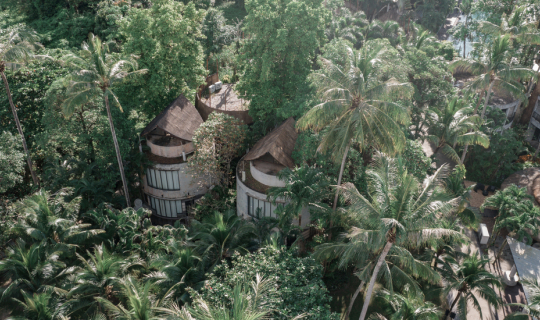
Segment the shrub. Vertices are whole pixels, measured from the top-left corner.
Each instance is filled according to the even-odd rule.
[[[323,267],[312,258],[304,258],[296,257],[289,251],[272,247],[264,247],[257,252],[242,256],[238,255],[233,256],[230,266],[226,264],[221,264],[214,269],[213,273],[208,275],[208,280],[200,292],[201,298],[215,305],[224,304],[225,309],[231,307],[233,292],[235,285],[245,280],[252,280],[258,274],[266,278],[276,279],[277,287],[268,294],[269,307],[274,310],[274,319],[288,319],[301,314],[305,314],[307,319],[339,319],[339,315],[331,313],[329,304],[330,298],[322,280]]]

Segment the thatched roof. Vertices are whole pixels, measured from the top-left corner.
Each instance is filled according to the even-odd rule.
[[[294,162],[291,156],[294,148],[297,137],[297,133],[295,129],[295,120],[291,117],[282,124],[256,143],[254,146],[244,158],[246,160],[255,160],[262,157],[268,153],[278,162],[284,166],[291,168],[294,168]]]
[[[161,129],[174,136],[183,140],[192,141],[192,138],[195,131],[203,122],[203,120],[199,113],[190,101],[185,96],[181,95],[174,101],[155,118],[148,124],[141,134],[143,136],[148,134],[157,128]]]

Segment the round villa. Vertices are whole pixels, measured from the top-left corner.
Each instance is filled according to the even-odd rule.
[[[146,153],[148,158],[153,164],[147,168],[143,180],[145,199],[146,204],[150,207],[153,213],[153,221],[158,224],[172,224],[177,220],[186,219],[190,206],[194,204],[195,200],[205,194],[208,189],[209,181],[203,177],[195,177],[187,169],[187,158],[195,151],[192,141],[195,130],[203,123],[203,119],[193,105],[181,94],[177,99],[173,102],[154,119],[148,125],[140,135],[146,138],[146,143],[151,151]]]
[[[275,212],[277,205],[286,203],[279,200],[274,204],[269,201],[266,194],[267,190],[272,187],[281,187],[285,186],[285,182],[280,180],[277,176],[280,171],[286,167],[293,169],[295,165],[291,156],[297,139],[297,134],[294,127],[295,123],[294,118],[290,118],[282,124],[256,143],[252,149],[242,158],[237,167],[237,214],[246,219],[251,219],[261,217],[272,217],[277,218]],[[299,218],[294,220],[293,224],[306,228],[310,223],[310,213],[306,207]]]

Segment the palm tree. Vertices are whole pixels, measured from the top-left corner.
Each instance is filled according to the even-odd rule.
[[[1,76],[5,86],[9,102],[19,134],[21,138],[26,157],[27,163],[35,186],[39,186],[39,181],[33,167],[31,157],[17,112],[16,107],[13,102],[8,82],[5,73],[6,66],[9,66],[14,69],[21,66],[21,64],[34,56],[33,53],[41,45],[37,43],[39,39],[36,33],[32,31],[13,29],[4,37],[0,38],[0,76]]]
[[[540,209],[531,201],[524,201],[512,207],[510,212],[497,218],[493,231],[493,240],[504,227],[509,231],[511,235],[515,237],[520,241],[525,243],[531,245],[533,241],[533,236],[537,236],[539,232],[538,229],[540,225]]]
[[[314,79],[322,102],[311,109],[298,121],[298,127],[302,130],[312,129],[318,131],[328,128],[317,151],[324,153],[332,149],[332,158],[336,160],[341,159],[341,165],[337,185],[341,185],[342,176],[348,152],[352,142],[358,143],[361,151],[373,147],[385,152],[392,153],[403,148],[405,144],[405,138],[400,125],[409,122],[408,110],[394,101],[407,96],[412,88],[406,83],[398,83],[394,78],[384,82],[377,78],[377,70],[382,64],[381,58],[385,50],[381,44],[372,46],[365,46],[356,53],[352,48],[348,47],[347,62],[343,65],[339,65],[329,60],[321,59],[322,65],[321,72],[314,75]],[[336,210],[339,191],[336,190],[332,210]]]
[[[93,225],[88,223],[77,223],[78,217],[77,215],[79,199],[75,199],[68,203],[64,203],[63,199],[67,194],[63,192],[59,192],[53,197],[43,190],[23,200],[18,206],[19,219],[9,231],[21,237],[30,239],[34,241],[43,241],[68,248],[75,248],[79,245],[93,240],[98,235],[106,231],[99,229],[88,229]]]
[[[458,69],[471,73],[476,77],[466,87],[476,91],[485,91],[485,96],[484,105],[481,114],[481,119],[483,119],[492,90],[495,84],[502,89],[516,96],[521,100],[525,100],[524,87],[518,80],[536,78],[535,72],[528,68],[517,67],[509,63],[510,56],[509,55],[511,47],[511,39],[509,34],[495,37],[485,57],[477,60],[465,59],[460,59],[454,62],[450,66],[450,70],[454,71]]]
[[[64,79],[67,83],[67,90],[68,98],[63,102],[62,106],[64,115],[68,117],[71,116],[76,108],[86,103],[96,96],[101,96],[107,111],[108,119],[112,135],[123,186],[127,207],[131,206],[129,196],[129,190],[124,172],[122,158],[119,147],[109,104],[109,97],[113,97],[113,102],[122,110],[117,97],[112,90],[117,83],[131,76],[145,72],[146,69],[134,71],[137,69],[137,64],[131,60],[118,60],[112,55],[108,54],[108,46],[102,43],[98,37],[90,33],[88,43],[84,42],[81,50],[79,54],[70,54],[63,58],[70,66],[74,68],[74,71]],[[132,70],[130,73],[126,70]]]
[[[472,8],[473,1],[471,0],[463,0],[459,6],[459,7],[462,13],[465,16],[465,20],[464,27],[466,31],[468,27],[468,21]],[[463,58],[466,58],[466,47],[467,33],[464,34],[463,45]]]
[[[164,256],[157,261],[159,271],[150,273],[147,278],[155,283],[161,290],[163,296],[170,290],[174,288],[176,298],[183,294],[182,290],[187,286],[191,286],[203,279],[204,272],[199,254],[195,250],[184,243],[175,242],[172,246],[170,255]]]
[[[8,320],[55,320],[60,319],[65,320],[70,319],[62,315],[57,308],[57,300],[52,292],[46,292],[38,294],[35,293],[31,295],[23,291],[20,291],[24,301],[18,299],[14,299],[24,315],[24,317],[9,317]]]
[[[480,30],[486,33],[494,36],[507,35],[521,43],[531,45],[540,44],[540,33],[537,27],[538,22],[530,19],[528,19],[526,11],[528,7],[524,5],[516,7],[510,15],[503,14],[500,26],[488,21],[480,21],[479,24]]]
[[[329,187],[329,182],[324,174],[320,170],[304,165],[295,169],[285,168],[278,173],[278,178],[287,184],[283,187],[272,187],[267,192],[267,198],[275,204],[278,199],[285,202],[284,210],[288,212],[291,217],[296,218],[301,217],[302,211],[310,207],[313,203],[318,202],[325,198]],[[301,225],[301,220],[298,224]]]
[[[275,281],[263,278],[257,274],[255,280],[250,283],[240,283],[236,285],[233,291],[232,302],[233,307],[229,310],[223,306],[218,306],[212,305],[200,298],[196,298],[191,306],[180,308],[176,305],[168,309],[163,309],[164,313],[169,315],[168,319],[195,320],[227,320],[231,319],[240,320],[257,320],[270,319],[272,312],[267,305],[268,301],[267,296],[276,286]],[[300,316],[294,319],[303,318]]]
[[[371,314],[369,319],[378,320],[439,320],[441,316],[441,311],[436,305],[431,302],[426,302],[423,293],[418,294],[416,291],[406,288],[403,293],[404,294],[393,293],[383,289],[377,293],[376,297],[377,305],[382,306],[383,314],[377,313]]]
[[[331,259],[338,259],[338,268],[347,270],[350,266],[354,266],[356,271],[354,274],[362,281],[351,298],[349,305],[344,318],[348,319],[357,297],[364,287],[365,283],[369,281],[371,273],[374,267],[378,252],[372,252],[372,251],[366,240],[366,231],[363,233],[352,232],[343,235],[343,241],[332,243],[327,243],[316,247],[314,254],[314,258],[321,261],[327,261]],[[391,291],[406,289],[415,291],[417,295],[421,295],[422,292],[417,282],[420,279],[433,283],[437,283],[440,279],[439,274],[429,267],[428,263],[416,259],[409,251],[394,247],[393,251],[388,254],[384,262],[384,271],[379,280]],[[377,234],[377,231],[372,231],[372,236]]]
[[[247,250],[244,246],[249,240],[255,236],[255,228],[251,223],[240,218],[234,210],[229,210],[223,214],[216,212],[205,221],[201,223],[197,221],[193,221],[194,239],[197,240],[197,250],[201,252],[201,256],[205,256],[214,261],[215,265],[224,258],[229,257],[235,252],[246,252]]]
[[[97,309],[98,301],[94,298],[101,297],[111,300],[118,294],[118,282],[127,265],[126,261],[122,257],[109,253],[107,249],[100,245],[94,248],[94,253],[87,252],[88,260],[77,253],[77,257],[83,265],[74,271],[75,275],[73,286],[69,291],[66,297],[69,301],[62,307],[68,310],[70,314],[77,312],[82,309],[86,309],[88,314],[94,313]]]
[[[509,305],[523,308],[523,311],[513,313],[508,315],[504,320],[529,320],[531,317],[540,318],[540,280],[531,278],[524,278],[520,280],[521,284],[527,289],[528,295],[527,300],[527,304],[523,304],[515,303]]]
[[[443,292],[443,296],[448,296],[450,292],[457,292],[449,308],[450,312],[457,306],[457,313],[461,319],[466,319],[469,301],[480,314],[482,319],[482,314],[480,306],[478,302],[478,297],[482,297],[491,305],[497,307],[501,302],[493,287],[501,288],[502,285],[498,277],[486,271],[485,266],[489,261],[489,259],[478,258],[476,254],[466,257],[462,262],[452,264],[452,274],[446,278],[448,283]]]
[[[168,300],[169,296],[167,295],[161,299],[156,299],[152,292],[153,288],[152,283],[148,281],[143,284],[139,283],[135,278],[129,276],[119,280],[119,284],[124,302],[116,305],[110,301],[102,297],[97,297],[96,299],[104,308],[111,318],[121,320],[152,320],[163,319],[157,315],[159,315],[163,312],[162,310],[169,302]]]
[[[472,106],[468,105],[463,99],[453,98],[442,111],[435,110],[428,114],[429,122],[431,123],[429,128],[430,134],[428,137],[436,146],[436,152],[441,148],[443,153],[458,163],[463,164],[464,159],[460,159],[455,149],[456,146],[474,144],[483,146],[485,148],[489,147],[489,139],[487,135],[477,129],[481,123],[481,119],[476,115],[470,115],[474,112]]]
[[[361,228],[353,228],[349,235],[363,240],[369,251],[378,257],[372,273],[361,314],[359,320],[364,320],[366,315],[375,282],[380,276],[379,271],[387,272],[388,268],[386,260],[389,254],[403,256],[410,250],[427,246],[440,239],[447,238],[463,238],[459,232],[439,227],[439,220],[444,218],[453,210],[453,200],[443,189],[444,173],[446,169],[444,165],[436,171],[434,175],[426,178],[423,184],[419,183],[414,176],[408,174],[399,161],[388,157],[381,153],[377,153],[374,158],[373,167],[367,171],[368,181],[369,199],[359,193],[353,185],[348,183],[340,188],[349,204],[348,210],[350,214],[356,216]]]
[[[16,298],[20,297],[21,289],[27,293],[37,293],[45,291],[51,291],[62,292],[62,290],[54,286],[58,279],[59,272],[67,266],[58,259],[61,252],[55,250],[45,243],[36,243],[27,248],[25,241],[19,239],[16,243],[11,245],[7,250],[7,257],[0,261],[0,279],[4,282],[11,281],[7,287],[0,290],[0,303],[6,304],[10,298]]]

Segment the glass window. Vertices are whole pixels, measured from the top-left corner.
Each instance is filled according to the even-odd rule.
[[[168,200],[155,198],[151,196],[148,196],[150,200],[149,203],[151,207],[155,210],[158,215],[166,217],[175,218],[182,214],[183,210],[182,209],[182,204],[181,200]]]
[[[248,195],[248,215],[256,218],[259,217],[269,217],[278,218],[274,212],[277,206],[268,201],[252,197]],[[258,211],[258,216],[257,214]]]
[[[147,183],[150,187],[162,190],[180,190],[179,171],[173,171],[157,170],[153,168],[148,168],[146,173]]]

